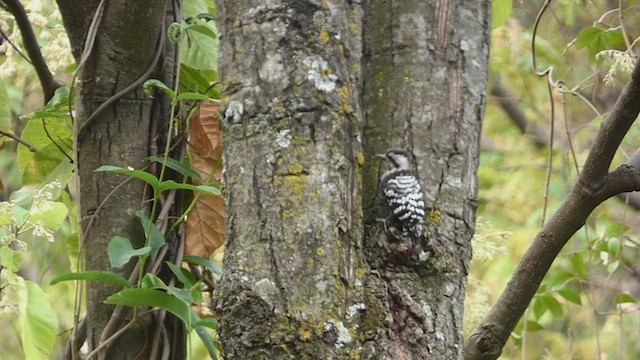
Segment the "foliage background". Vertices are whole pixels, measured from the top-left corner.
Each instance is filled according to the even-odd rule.
[[[535,75],[532,69],[531,45],[534,21],[543,1],[519,1],[495,0],[494,5],[494,28],[492,36],[490,89],[503,88],[529,121],[527,133],[523,135],[495,96],[489,96],[483,132],[483,150],[480,167],[480,195],[478,233],[474,240],[474,258],[469,279],[469,295],[465,308],[466,336],[484,316],[504,287],[531,240],[574,183],[596,130],[628,77],[621,56],[596,56],[602,50],[626,50],[631,44],[631,55],[640,32],[640,8],[631,2],[556,0],[542,18],[536,38],[538,71],[552,65],[554,79],[563,79],[565,89],[575,89],[590,105],[577,96],[553,91],[553,110],[545,79]],[[503,359],[633,359],[640,357],[639,332],[640,266],[638,252],[640,224],[637,220],[637,209],[619,199],[612,199],[598,208],[556,261],[526,314],[527,326],[519,326],[503,353]],[[69,281],[48,287],[50,278],[74,268],[75,213],[73,200],[66,191],[54,199],[69,208],[69,217],[53,233],[54,242],[31,231],[21,238],[25,243],[19,275],[40,285],[47,295],[59,323],[59,335],[69,330],[73,322],[73,286]],[[25,129],[29,120],[26,116],[41,107],[41,94],[33,68],[18,54],[8,41],[2,41],[0,52],[0,131],[21,135],[24,140],[36,142],[43,136]],[[65,34],[53,1],[23,1],[50,67],[57,77],[69,83],[74,69]],[[3,202],[31,196],[49,180],[26,171],[29,151],[3,135],[0,139],[0,183]],[[0,310],[3,323],[11,324],[0,329],[0,353],[22,358],[21,335],[15,304],[18,298],[8,297],[3,289]],[[623,163],[636,149],[640,130],[635,126],[627,135],[614,166]],[[0,29],[10,41],[20,47],[20,38],[10,14],[0,9]],[[553,150],[534,136],[535,130],[548,136],[554,129]],[[621,5],[624,15],[622,28],[617,12],[606,12]],[[192,65],[207,59],[193,57]]]

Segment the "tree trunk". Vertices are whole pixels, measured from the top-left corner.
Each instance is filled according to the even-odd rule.
[[[367,155],[383,152],[388,147],[404,147],[412,150],[416,157],[416,170],[431,212],[427,214],[427,239],[423,248],[406,254],[400,246],[390,243],[377,226],[366,232],[367,256],[373,275],[367,278],[366,324],[371,324],[372,328],[366,328],[365,359],[461,359],[463,355],[462,320],[466,280],[471,252],[470,240],[474,232],[477,197],[477,177],[481,124],[485,106],[490,30],[490,2],[436,1],[417,1],[385,1],[367,2],[365,8],[365,44],[363,106],[365,113],[364,150]],[[365,218],[369,224],[377,217],[385,216],[386,208],[380,210],[376,179],[381,172],[379,163],[367,161],[364,171],[364,190]],[[370,247],[377,243],[383,247]]]
[[[103,165],[112,165],[139,169],[144,167],[150,154],[152,122],[168,122],[168,113],[162,120],[152,111],[154,100],[145,95],[141,85],[130,91],[123,90],[140,79],[152,67],[156,67],[154,60],[163,45],[161,33],[165,27],[165,0],[154,0],[145,2],[107,1],[100,20],[97,24],[97,31],[90,55],[79,70],[75,121],[76,131],[76,171],[78,183],[78,205],[81,222],[83,245],[87,270],[113,270],[128,278],[133,264],[120,269],[111,269],[107,253],[107,245],[114,235],[130,238],[135,247],[144,246],[144,234],[135,213],[144,207],[145,184],[137,180],[124,182],[125,176],[115,174],[95,173],[95,169]],[[99,1],[78,1],[57,0],[71,42],[72,50],[77,62],[81,62],[92,20],[95,16]],[[87,285],[86,339],[90,350],[96,347],[114,306],[104,304],[105,298],[119,290],[117,286],[90,281]],[[135,326],[117,341],[110,349],[107,358],[130,359],[138,356],[145,358],[151,345],[152,321],[145,321]],[[110,105],[102,111],[98,108],[105,103]]]
[[[490,26],[488,1],[478,3],[446,2],[366,2],[364,8],[351,1],[303,2],[218,1],[221,35],[221,65],[225,146],[225,197],[228,243],[225,255],[225,275],[219,289],[220,334],[226,356],[235,359],[348,359],[462,359],[462,311],[475,217],[480,129],[485,102]],[[376,190],[381,165],[372,156],[396,145],[411,149],[417,157],[416,169],[430,206],[428,239],[414,251],[402,243],[390,241],[374,218],[387,215]],[[363,226],[361,212],[363,207],[367,226]]]
[[[224,196],[227,216],[225,274],[219,286],[218,312],[220,325],[219,333],[224,346],[225,357],[231,359],[328,359],[349,358],[358,352],[359,321],[363,307],[363,282],[365,274],[362,251],[362,220],[360,202],[360,177],[361,153],[357,87],[359,58],[360,8],[345,1],[322,6],[313,2],[283,1],[237,1],[219,0],[219,28],[221,32],[220,68],[224,97],[222,107],[225,148]]]

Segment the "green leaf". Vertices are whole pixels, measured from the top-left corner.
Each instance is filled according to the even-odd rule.
[[[56,314],[49,303],[47,295],[35,282],[25,280],[27,298],[26,304],[20,318],[22,346],[26,359],[50,359],[58,330],[58,322]]]
[[[13,208],[13,217],[17,228],[21,228],[29,217],[29,211],[21,207],[22,206],[15,205]]]
[[[216,196],[221,195],[221,191],[219,187],[206,185],[199,185],[196,187],[198,191],[203,192],[203,193]]]
[[[149,90],[153,87],[157,88],[167,95],[168,96],[174,101],[176,98],[176,93],[159,80],[155,79],[149,79],[144,83],[143,88],[146,95],[153,98]]]
[[[618,237],[620,236],[629,230],[629,227],[623,224],[619,223],[615,223],[610,225],[609,225],[605,231],[605,237],[609,238]]]
[[[600,37],[603,31],[603,29],[595,27],[587,27],[582,30],[578,35],[574,43],[575,46],[579,49],[584,48],[597,41]]]
[[[541,297],[541,301],[545,303],[545,307],[550,310],[554,317],[558,318],[562,318],[563,316],[563,311],[561,303],[551,295],[545,295]]]
[[[511,15],[512,11],[512,0],[493,0],[492,3],[492,12],[491,16],[492,24],[492,29],[497,28],[505,24],[508,19]]]
[[[533,302],[532,309],[534,315],[536,319],[540,319],[548,309],[546,306],[546,304],[542,301],[541,297],[536,297]]]
[[[157,228],[144,211],[140,210],[135,213],[139,218],[145,234],[145,239],[149,239],[148,247],[149,245],[154,252],[158,250],[166,243],[164,236]]]
[[[181,174],[186,177],[196,178],[197,179],[201,179],[200,175],[194,170],[189,167],[185,164],[174,159],[170,158],[165,158],[157,156],[150,156],[148,159],[151,161],[157,162],[164,165],[169,168]]]
[[[150,273],[146,273],[148,274],[145,274],[141,282],[143,288],[156,289],[167,290],[168,286],[161,279],[155,275]]]
[[[9,270],[13,272],[18,272],[21,267],[24,255],[22,251],[16,251],[12,249],[7,245],[3,245],[0,249],[0,266]]]
[[[207,319],[202,319],[197,322],[196,325],[197,326],[202,326],[215,330],[217,329],[217,321],[216,319],[206,318]]]
[[[186,91],[197,92],[197,93],[206,94],[209,98],[216,99],[220,99],[220,93],[218,87],[211,85],[211,81],[215,81],[215,79],[209,79],[204,76],[201,71],[189,67],[185,65],[180,67],[180,80],[182,88]]]
[[[108,165],[104,165],[93,171],[98,172],[108,172],[122,174],[134,177],[139,179],[147,183],[157,190],[159,184],[159,180],[153,175],[147,172],[141,170],[127,169],[115,166]]]
[[[620,240],[617,236],[612,238],[611,237],[607,243],[607,251],[609,254],[611,258],[617,258],[620,248]]]
[[[195,322],[193,318],[195,316],[192,312],[190,305],[182,301],[177,298],[162,291],[154,289],[136,288],[125,289],[109,297],[105,300],[105,304],[117,305],[121,305],[133,307],[156,307],[167,311],[175,315],[186,324],[188,329],[191,329],[191,324]]]
[[[620,264],[620,261],[618,260],[616,260],[611,262],[607,265],[607,269],[608,273],[612,273],[616,271]]]
[[[614,304],[631,303],[636,303],[637,301],[631,294],[625,293],[620,293],[619,295],[618,293],[614,299]]]
[[[532,332],[543,330],[544,328],[542,325],[537,322],[530,320],[526,322],[528,323],[527,324],[526,327],[527,331]]]
[[[223,274],[222,270],[216,265],[211,261],[202,257],[196,256],[185,256],[183,259],[184,262],[196,265],[202,266],[210,272],[214,274],[221,275]]]
[[[29,220],[34,223],[41,221],[45,227],[53,232],[57,231],[67,217],[68,211],[67,206],[60,202],[48,201],[43,201],[39,203],[30,211],[31,215]]]
[[[204,70],[217,70],[217,63],[219,44],[218,36],[215,36],[218,32],[214,22],[209,22],[202,20],[195,20],[199,26],[192,30],[189,26],[185,27],[185,32],[182,37],[180,47],[181,59],[181,63],[195,69]],[[206,7],[201,4],[195,4],[193,9],[185,8],[184,16],[196,16],[207,11]],[[198,11],[192,14],[188,14],[190,10]],[[207,27],[208,31],[203,28]]]
[[[576,291],[566,288],[558,290],[558,294],[570,302],[579,305],[581,305],[581,301],[580,296]]]
[[[186,93],[182,93],[177,96],[176,101],[189,100],[195,100],[204,101],[209,99],[209,96],[203,94],[190,92],[184,92]]]
[[[581,277],[585,277],[588,271],[588,267],[583,257],[580,253],[576,253],[572,255],[571,260],[572,267],[577,274]]]
[[[193,278],[189,278],[185,273],[185,272],[191,275],[186,269],[181,268],[172,263],[167,261],[166,264],[176,277],[184,286],[184,287],[188,288],[192,287],[195,283],[194,279]]]
[[[202,326],[196,326],[195,329],[196,332],[202,341],[204,345],[209,353],[210,357],[214,360],[218,359],[217,355],[217,351],[214,343],[211,336],[207,330]]]
[[[172,180],[165,180],[160,183],[158,190],[161,193],[169,190],[176,189],[189,190],[197,192],[201,192],[207,194],[216,196],[221,194],[220,189],[211,186],[201,185],[196,186],[191,184],[183,183],[178,183]]]
[[[61,282],[66,281],[74,280],[89,281],[96,281],[116,284],[121,286],[125,288],[131,288],[132,286],[130,282],[122,276],[116,273],[109,271],[86,271],[84,272],[73,272],[62,274],[58,276],[51,280],[50,285],[54,285]]]
[[[70,107],[69,106],[69,87],[63,86],[56,89],[54,95],[49,102],[40,109],[24,117],[24,118],[29,119],[55,118],[59,120],[70,120],[69,111]]]
[[[17,163],[23,177],[23,181],[28,184],[39,184],[53,180],[57,178],[62,179],[70,177],[73,167],[66,155],[71,156],[73,152],[73,147],[72,132],[70,127],[67,122],[58,118],[34,118],[27,123],[22,133],[22,139],[38,150],[34,153],[24,146],[19,146],[17,152]]]
[[[109,243],[108,248],[108,254],[111,266],[116,268],[120,268],[129,262],[132,257],[137,256],[147,256],[153,249],[149,246],[143,247],[139,249],[135,249],[133,248],[129,239],[119,236],[114,236]]]

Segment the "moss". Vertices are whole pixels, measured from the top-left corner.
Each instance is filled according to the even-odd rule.
[[[366,273],[364,269],[362,268],[357,268],[355,271],[355,275],[357,279],[362,279],[365,275]]]
[[[288,170],[290,174],[294,175],[298,175],[302,173],[304,169],[303,165],[301,164],[296,164],[289,166]]]
[[[326,29],[322,29],[320,32],[319,36],[322,43],[327,44],[330,42],[331,38],[330,34],[329,33]]]
[[[337,90],[341,100],[340,103],[340,111],[343,113],[347,113],[349,110],[349,103],[350,95],[349,90],[346,86],[342,86]]]
[[[430,225],[437,225],[440,223],[441,219],[441,215],[439,211],[437,210],[432,210],[427,217],[427,223]]]
[[[358,153],[356,156],[357,163],[359,166],[363,166],[365,161],[364,155],[362,153]]]
[[[323,256],[325,254],[325,250],[321,247],[318,247],[316,250],[316,254],[319,256]]]
[[[374,82],[377,87],[381,87],[384,81],[384,73],[380,71],[380,72],[377,73],[374,78]]]
[[[310,339],[312,335],[312,332],[309,330],[305,328],[299,328],[298,331],[299,336],[302,341],[306,341]]]
[[[350,23],[349,28],[350,26],[350,30],[353,34],[357,34],[358,29],[357,24],[353,23]]]

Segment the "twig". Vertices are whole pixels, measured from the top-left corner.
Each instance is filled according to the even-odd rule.
[[[44,102],[47,103],[54,95],[56,89],[62,86],[53,76],[47,65],[41,51],[34,32],[23,5],[17,0],[2,0],[8,10],[14,17],[17,25],[20,30],[22,37],[24,46],[35,69],[42,87],[44,95]]]
[[[11,133],[0,130],[0,135],[8,137],[23,145],[28,148],[31,152],[36,152],[38,149],[28,143],[16,135]]]
[[[21,49],[20,49],[14,44],[6,33],[1,29],[0,30],[0,34],[19,55],[26,61],[30,64],[32,64],[31,60],[29,59],[27,55],[24,54]]]

